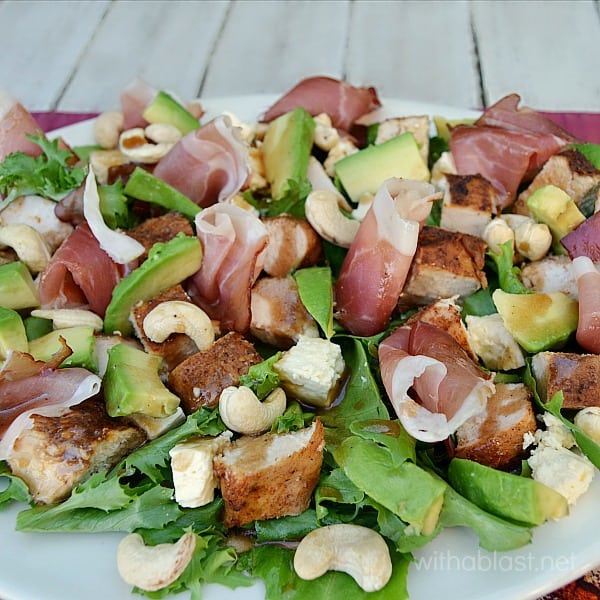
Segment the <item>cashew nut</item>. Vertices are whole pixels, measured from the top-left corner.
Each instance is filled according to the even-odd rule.
[[[302,539],[296,550],[294,558],[294,569],[300,578],[310,580],[315,579],[329,570],[341,571],[350,575],[364,591],[368,592],[380,590],[386,585],[392,575],[392,565],[388,547],[382,536],[369,528],[350,524],[336,524],[315,529]]]
[[[282,388],[275,388],[262,403],[250,388],[243,386],[238,387],[230,386],[222,391],[219,400],[219,410],[221,418],[227,427],[233,431],[248,435],[254,435],[267,432],[278,417],[282,415],[286,408],[286,395]]]
[[[600,444],[600,407],[590,406],[579,411],[574,418],[574,423],[589,437],[597,443]]]
[[[538,261],[546,255],[552,244],[552,235],[548,226],[542,223],[537,223],[532,220],[528,220],[520,225],[515,230],[515,242],[517,251],[523,256],[532,261]]]
[[[159,304],[146,315],[143,322],[143,330],[147,337],[152,341],[159,343],[163,342],[173,333],[185,333],[196,343],[199,351],[205,350],[214,343],[215,332],[211,321],[207,314],[199,307],[189,302],[181,301],[167,301]]]
[[[351,244],[360,226],[360,222],[344,216],[340,209],[337,194],[324,190],[313,190],[306,199],[305,210],[307,219],[313,228],[325,239],[330,242],[339,246],[348,248]]]
[[[139,534],[131,534],[122,539],[117,550],[117,564],[119,572],[124,581],[146,591],[156,591],[165,587],[176,580],[183,572],[191,560],[196,546],[196,536],[191,532],[187,532],[175,543],[166,543],[153,546],[146,546]]]
[[[514,242],[515,236],[514,232],[508,224],[501,218],[495,218],[487,224],[483,232],[482,237],[492,252],[500,254],[501,250],[500,245],[508,241]]]
[[[118,111],[109,111],[101,114],[97,117],[94,126],[94,133],[96,141],[103,149],[115,149],[118,143],[120,134],[124,126],[124,117],[122,113]]]
[[[324,151],[330,151],[338,143],[340,139],[338,131],[332,125],[331,117],[325,113],[322,113],[314,117],[315,125],[314,136],[314,144]]]
[[[18,223],[0,226],[0,246],[8,246],[13,248],[21,262],[25,264],[31,272],[36,273],[41,272],[47,265],[51,256],[48,245],[38,231],[29,225]]]
[[[101,317],[89,310],[77,309],[36,309],[31,312],[31,316],[52,320],[54,329],[60,329],[79,326],[90,326],[96,331],[101,331],[103,328],[103,321]]]
[[[183,137],[181,131],[173,125],[166,123],[154,123],[147,126],[144,131],[146,138],[157,144],[161,143],[174,144],[178,142]]]
[[[89,156],[89,162],[96,176],[98,183],[103,184],[107,184],[109,180],[109,173],[111,168],[120,166],[130,163],[126,156],[116,149],[111,149],[109,150],[104,150],[91,152]]]
[[[152,164],[157,162],[168,153],[174,144],[164,142],[154,143],[146,137],[146,131],[142,128],[134,128],[121,133],[119,140],[119,150],[128,158],[132,161],[137,163]]]

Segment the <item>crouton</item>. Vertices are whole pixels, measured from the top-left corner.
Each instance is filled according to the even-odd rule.
[[[412,325],[418,321],[422,321],[438,327],[445,330],[450,334],[476,363],[478,359],[469,341],[466,328],[461,316],[460,308],[456,303],[454,298],[448,298],[446,299],[441,299],[434,303],[424,307],[407,319],[406,325]]]
[[[161,303],[171,301],[179,301],[192,302],[180,284],[167,290],[151,300],[141,302],[133,307],[130,319],[137,337],[139,338],[146,352],[161,356],[166,370],[171,371],[181,362],[198,351],[196,344],[188,335],[181,333],[172,333],[165,341],[160,343],[154,342],[147,337],[143,329],[143,322],[148,313]]]
[[[292,271],[298,268],[312,266],[319,261],[322,251],[322,243],[319,236],[306,220],[284,215],[280,215],[275,217],[262,219],[264,224],[268,231],[269,241],[263,255],[263,269],[267,274],[277,277],[284,277]]]
[[[517,213],[532,216],[526,202],[529,196],[538,188],[551,184],[565,191],[580,208],[585,204],[591,204],[592,207],[600,201],[600,171],[578,150],[574,148],[567,148],[550,158],[528,187],[519,195],[513,209]]]
[[[318,481],[323,458],[324,436],[322,423],[318,420],[309,427],[296,432],[281,434],[268,433],[257,437],[243,436],[224,449],[222,455],[215,458],[214,464],[225,505],[224,524],[228,527],[240,526],[253,521],[300,514],[308,508],[312,493]]]
[[[438,227],[425,226],[420,234],[417,249],[399,303],[400,311],[413,306],[430,304],[440,298],[465,297],[483,287],[487,287],[487,281],[484,271],[486,245],[483,240],[475,236],[458,232],[451,232]]]
[[[525,286],[538,292],[546,293],[561,292],[576,300],[578,299],[578,289],[571,259],[567,256],[548,256],[540,260],[524,264],[521,269],[521,280]]]
[[[580,409],[590,406],[600,406],[600,356],[593,354],[582,354],[546,351],[536,354],[532,360],[532,370],[537,383],[538,392],[543,402],[550,401],[556,392],[562,391],[564,396],[563,409]]]
[[[480,175],[458,175],[446,174],[447,186],[444,195],[440,226],[450,231],[456,231],[482,237],[485,227],[491,220],[495,205],[496,195],[492,183]]]
[[[427,164],[429,152],[429,142],[430,120],[428,115],[420,115],[418,116],[412,116],[386,119],[379,124],[376,137],[375,144],[380,144],[404,133],[408,132],[412,133],[419,148],[421,157]]]
[[[293,278],[289,277],[264,277],[259,279],[252,289],[251,296],[251,306],[252,318],[250,328],[250,333],[259,340],[285,350],[290,347],[303,335],[314,337],[319,337],[319,331],[317,323],[303,305],[300,299],[297,286]]]
[[[146,438],[142,431],[123,420],[110,418],[106,413],[104,402],[99,399],[90,399],[69,409],[64,415],[53,417],[32,414],[33,426],[23,431],[16,440],[8,462],[12,472],[26,482],[36,503],[51,504],[64,500],[76,485],[93,473],[112,468],[121,459],[143,443]]]
[[[213,407],[217,405],[220,394],[226,387],[239,385],[241,375],[246,374],[251,366],[262,362],[262,358],[250,343],[242,336],[234,331],[220,338],[207,350],[193,354],[182,362],[169,373],[168,383],[173,392],[180,397],[183,410],[186,414],[190,414],[204,406]]]
[[[167,242],[172,239],[179,233],[183,233],[189,236],[193,236],[194,232],[187,218],[175,212],[170,212],[161,216],[148,219],[143,222],[139,225],[127,231],[127,235],[133,238],[145,247],[145,252],[140,258],[140,262],[146,259],[150,250],[155,243],[160,242]]]
[[[510,384],[498,383],[494,394],[488,400],[485,410],[467,420],[456,432],[455,456],[475,461],[493,468],[509,468],[517,464],[523,456],[523,438],[526,433],[533,433],[537,427],[531,400],[531,390],[523,384]]]

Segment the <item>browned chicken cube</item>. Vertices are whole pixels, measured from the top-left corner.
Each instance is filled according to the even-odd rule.
[[[150,250],[155,243],[160,242],[167,242],[175,237],[179,232],[189,236],[193,236],[194,232],[187,218],[176,212],[170,212],[161,216],[148,219],[143,222],[139,225],[127,231],[127,235],[133,238],[145,247],[145,252],[140,258],[140,262],[146,259]]]
[[[321,257],[322,249],[321,239],[306,220],[297,218],[287,215],[280,215],[275,217],[262,219],[267,229],[269,237],[269,242],[263,254],[264,263],[263,268],[267,274],[277,277],[284,277],[292,271],[298,268],[312,266],[316,264]]]
[[[318,325],[301,302],[296,283],[292,277],[263,277],[257,281],[252,290],[251,297],[251,307],[252,317],[250,331],[253,336],[262,341],[282,349],[288,349],[298,340],[301,335],[319,337]]]
[[[523,384],[511,384],[497,383],[495,394],[488,399],[486,408],[483,412],[468,419],[456,432],[456,442],[455,455],[460,458],[469,459],[494,468],[509,468],[517,465],[523,455],[523,438],[526,432],[533,433],[536,429],[536,422],[531,400],[531,390]]]
[[[446,179],[448,185],[444,195],[440,227],[452,231],[457,231],[481,237],[486,226],[491,220],[495,205],[496,194],[490,181],[479,175],[459,175],[447,174]]]
[[[190,414],[204,406],[214,407],[218,402],[220,394],[225,387],[238,385],[242,374],[246,374],[251,366],[259,363],[263,360],[251,343],[238,333],[232,332],[220,338],[208,349],[194,354],[182,362],[169,374],[168,383],[173,392],[180,397],[183,410],[186,414]]]
[[[162,302],[177,301],[192,302],[181,284],[167,290],[151,300],[142,302],[133,307],[130,318],[137,336],[140,340],[146,352],[161,356],[166,370],[171,371],[181,362],[198,351],[196,344],[188,335],[181,333],[172,333],[165,341],[160,343],[154,342],[147,337],[143,329],[143,321],[147,314]]]
[[[513,209],[516,213],[532,216],[526,202],[528,198],[536,189],[548,185],[553,185],[565,191],[574,201],[579,206],[590,203],[592,207],[600,200],[600,171],[578,150],[574,148],[567,148],[549,159],[527,188],[519,195]]]
[[[295,432],[280,434],[267,433],[258,437],[243,436],[231,444],[214,461],[215,471],[219,479],[221,491],[225,504],[224,522],[227,527],[240,526],[253,521],[300,514],[308,507],[312,493],[318,481],[323,458],[324,436],[322,423],[318,419],[312,426]]]
[[[52,504],[65,499],[76,485],[93,473],[112,468],[121,459],[143,443],[147,437],[142,431],[123,420],[111,418],[106,413],[104,402],[98,399],[90,399],[69,409],[64,415],[55,417],[32,415],[33,426],[23,431],[16,440],[8,462],[13,473],[25,481],[36,503]]]
[[[532,368],[540,397],[545,402],[550,400],[556,392],[562,391],[564,395],[563,407],[567,409],[580,409],[590,406],[600,406],[600,356],[592,354],[580,354],[548,351],[539,353],[534,356],[532,362]]]
[[[408,277],[399,301],[399,309],[404,310],[413,306],[430,304],[440,298],[447,298],[455,296],[465,297],[488,285],[483,269],[485,260],[486,244],[481,238],[458,232],[453,232],[437,227],[425,226],[420,234],[417,248]]]

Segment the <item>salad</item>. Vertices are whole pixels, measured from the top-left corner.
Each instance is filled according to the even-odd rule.
[[[267,597],[324,593],[406,597],[411,556],[449,527],[471,527],[486,550],[503,551],[528,545],[538,523],[565,516],[587,488],[599,463],[597,417],[584,390],[575,390],[556,374],[564,362],[593,379],[596,351],[586,339],[583,289],[572,273],[563,291],[545,289],[550,266],[566,271],[574,262],[580,281],[594,275],[586,261],[598,193],[597,150],[504,101],[487,113],[488,122],[449,124],[441,118],[431,139],[428,117],[405,115],[379,121],[376,91],[316,77],[299,85],[271,108],[261,124],[236,123],[234,114],[206,121],[166,93],[142,87],[143,128],[125,95],[121,113],[100,116],[96,133],[105,148],[63,148],[37,135],[6,153],[0,172],[7,265],[28,282],[25,306],[14,305],[15,287],[3,294],[4,365],[1,374],[5,397],[42,387],[37,396],[57,395],[58,408],[35,406],[27,413],[3,403],[1,474],[8,485],[0,497],[7,508],[21,502],[16,528],[22,532],[123,532],[118,566],[126,581],[153,598],[188,590],[197,598],[206,582],[237,588],[264,579]],[[491,139],[518,149],[528,159],[510,167],[513,177],[499,177],[481,158]],[[32,224],[24,198],[35,194],[50,203],[60,222],[41,234]],[[334,557],[315,562],[310,542],[324,534]],[[83,423],[96,425],[68,448],[80,464],[66,460],[65,445]],[[562,203],[559,222],[542,209],[557,195]],[[564,173],[574,151],[586,166]],[[33,248],[43,239],[35,265],[22,247]],[[105,267],[86,280],[81,264]],[[510,317],[541,314],[537,325]],[[230,238],[224,261],[215,262],[225,238]],[[40,452],[50,439],[59,459]],[[57,483],[60,464],[75,473]],[[82,462],[81,447],[99,441]],[[468,161],[471,148],[476,147],[477,170]],[[26,426],[15,432],[15,411]],[[190,156],[210,168],[190,167]],[[517,500],[498,499],[500,489]]]

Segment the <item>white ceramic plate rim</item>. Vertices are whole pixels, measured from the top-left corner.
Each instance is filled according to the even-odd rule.
[[[479,549],[476,537],[468,530],[460,528],[448,529],[424,548],[414,553],[415,560],[409,568],[408,586],[411,600],[429,600],[438,596],[448,600],[532,600],[565,584],[600,564],[600,521],[597,517],[597,507],[600,503],[600,479],[597,474],[589,492],[579,500],[569,516],[557,522],[548,523],[535,529],[532,543],[522,549],[501,553],[492,553]],[[23,504],[0,512],[0,599],[5,600],[60,600],[83,597],[89,600],[132,600],[131,588],[120,579],[116,566],[116,547],[123,534],[116,533],[90,534],[27,534],[14,531],[16,516]],[[255,95],[202,100],[209,118],[227,110],[243,120],[253,121],[267,109],[276,97],[272,95]],[[383,98],[382,116],[404,116],[421,114],[438,115],[454,118],[477,116],[478,112],[454,107]],[[264,598],[263,582],[258,582],[254,587],[232,590],[216,585],[205,586],[203,596],[204,600],[258,600]],[[93,121],[86,121],[54,131],[51,137],[61,136],[72,145],[90,144],[93,140]]]

